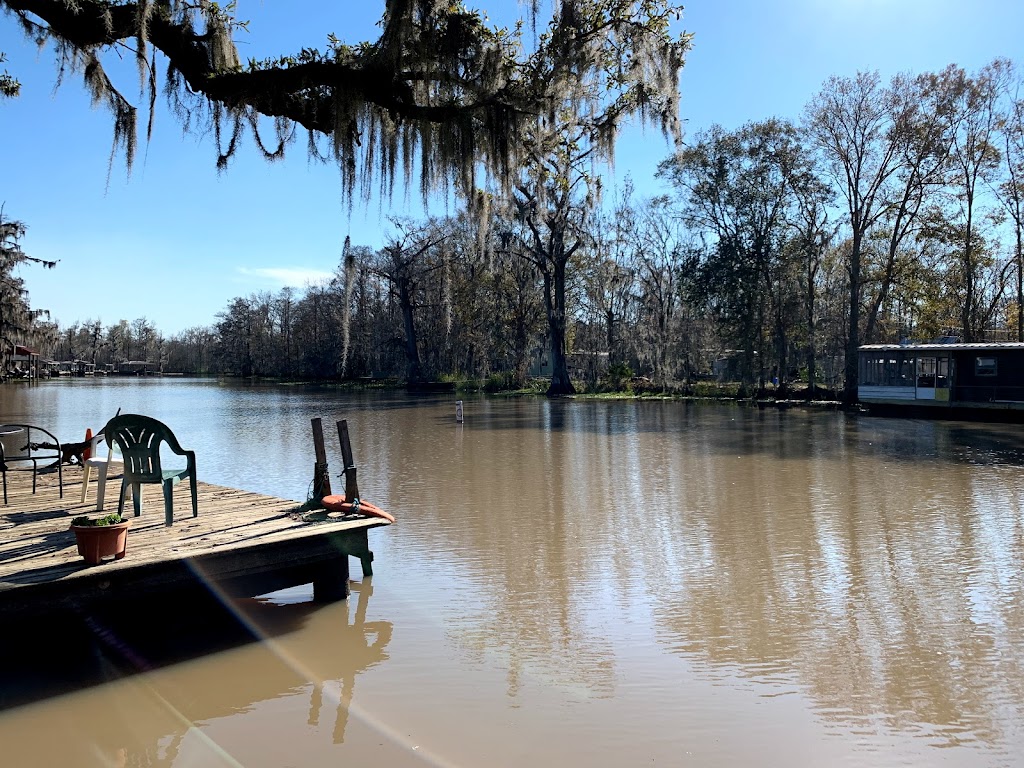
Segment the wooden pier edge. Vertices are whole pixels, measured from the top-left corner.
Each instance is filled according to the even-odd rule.
[[[73,516],[95,512],[94,494],[85,505],[78,503],[81,472],[73,469],[64,472],[64,496],[58,494],[56,475],[42,479],[36,494],[31,493],[31,478],[9,473],[11,504],[0,507],[0,618],[5,624],[63,613],[82,614],[108,606],[169,600],[177,595],[199,592],[226,599],[256,596],[304,584],[312,584],[314,601],[346,600],[349,593],[349,557],[358,558],[365,578],[372,574],[373,554],[369,547],[368,530],[390,524],[381,518],[323,519],[312,522],[302,517],[298,502],[198,482],[199,515],[192,519],[190,505],[174,504],[177,516],[172,527],[163,525],[161,489],[144,487],[143,516],[132,518],[125,559],[89,566],[79,557],[69,523]],[[176,487],[174,494],[189,495],[188,481]]]

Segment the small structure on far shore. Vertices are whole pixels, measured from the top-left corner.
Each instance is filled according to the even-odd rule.
[[[3,378],[24,379],[38,378],[40,374],[40,353],[26,346],[15,344],[8,348],[11,352],[7,357],[6,365],[0,372]]]
[[[872,411],[883,411],[906,415],[925,413],[961,418],[980,418],[983,413],[990,415],[1007,414],[1024,419],[1024,343],[1018,342],[978,343],[879,344],[862,346],[859,350],[858,400]]]
[[[150,375],[155,375],[159,372],[157,363],[145,360],[128,360],[117,363],[112,372],[116,375],[135,375],[139,376]]]

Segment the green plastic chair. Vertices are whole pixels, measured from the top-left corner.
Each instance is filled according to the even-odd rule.
[[[121,414],[111,419],[102,430],[109,447],[116,442],[124,460],[124,471],[117,513],[123,515],[125,499],[128,489],[132,490],[135,517],[141,516],[141,483],[162,484],[164,500],[165,526],[173,525],[173,487],[186,477],[190,480],[193,516],[198,516],[196,465],[195,451],[183,449],[170,429],[160,421],[147,416],[136,414]],[[166,443],[170,451],[187,459],[185,469],[163,469],[161,465],[160,450],[162,443]]]

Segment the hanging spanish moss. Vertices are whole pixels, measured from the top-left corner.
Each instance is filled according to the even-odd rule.
[[[521,24],[509,29],[491,29],[481,14],[451,0],[387,0],[378,41],[351,45],[330,34],[325,49],[305,48],[295,55],[241,63],[233,39],[248,29],[232,15],[233,5],[201,0],[0,0],[0,6],[14,14],[28,36],[42,45],[55,43],[59,69],[81,74],[95,101],[113,113],[113,153],[122,155],[129,173],[136,150],[136,109],[104,72],[102,56],[130,51],[138,65],[141,89],[150,109],[146,135],[151,136],[157,87],[158,56],[166,61],[163,91],[172,110],[186,130],[212,131],[217,137],[217,168],[227,169],[249,131],[265,159],[280,159],[301,129],[309,133],[306,145],[310,158],[338,164],[344,199],[369,198],[375,191],[391,197],[397,183],[426,197],[437,190],[473,194],[482,176],[493,182],[511,181],[521,164],[522,140],[539,116],[551,124],[565,105],[610,118],[595,136],[595,150],[610,158],[620,119],[635,114],[679,138],[676,82],[687,40],[668,37],[668,21],[682,10],[668,0],[560,0],[545,32],[535,34],[542,3],[531,0],[524,7],[535,33],[524,41]],[[262,133],[266,119],[271,120],[274,142],[266,141]],[[589,87],[595,77],[607,86],[603,92]]]
[[[342,378],[346,377],[350,345],[351,311],[351,303],[357,272],[354,255],[351,245],[350,237],[346,236],[344,242],[341,262],[342,261],[344,272],[344,308],[342,314],[342,328],[343,342],[341,359],[340,372]]]

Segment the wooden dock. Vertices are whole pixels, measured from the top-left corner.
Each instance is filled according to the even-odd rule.
[[[368,529],[390,524],[382,518],[303,516],[299,502],[198,482],[198,517],[192,517],[189,484],[185,481],[174,488],[174,525],[165,527],[161,486],[144,484],[142,516],[134,518],[129,501],[125,509],[131,520],[125,558],[88,566],[79,554],[70,523],[76,515],[95,514],[96,484],[92,481],[86,504],[80,504],[82,469],[64,468],[64,496],[59,497],[56,471],[39,475],[36,494],[32,493],[31,471],[8,471],[9,505],[0,506],[0,616],[4,620],[67,612],[83,615],[95,607],[195,590],[233,597],[249,597],[292,586],[313,583],[315,600],[343,599],[348,596],[349,557],[359,558],[364,575],[370,575],[373,556],[368,545]],[[120,476],[109,478],[105,512],[116,512]]]

